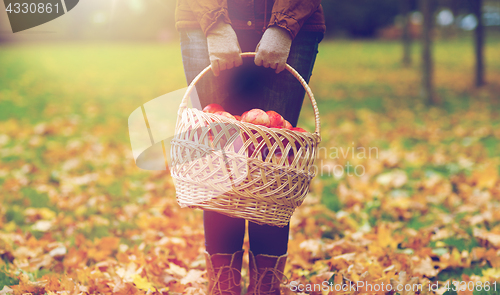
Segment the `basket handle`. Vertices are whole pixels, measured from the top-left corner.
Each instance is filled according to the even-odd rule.
[[[315,130],[314,134],[317,136],[317,140],[318,144],[321,140],[320,133],[320,122],[319,113],[316,101],[312,92],[310,88],[307,83],[294,68],[287,64],[285,64],[285,68],[299,81],[306,91],[312,105],[314,111],[315,121]],[[183,111],[187,106],[189,97],[192,91],[196,84],[207,72],[211,70],[211,65],[209,65],[196,76],[188,87],[179,107],[178,116],[180,118]],[[246,53],[241,53],[241,57],[253,57],[257,54],[254,52],[244,52]]]

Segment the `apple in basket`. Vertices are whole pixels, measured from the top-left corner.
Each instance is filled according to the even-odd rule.
[[[225,111],[223,107],[218,104],[215,103],[207,105],[204,109],[203,107],[203,112],[208,113],[215,113],[220,111],[224,112]]]
[[[302,128],[298,127],[293,127],[289,130],[301,132],[302,133],[306,133],[307,131]]]
[[[231,114],[225,111],[218,111],[213,114],[221,116],[231,119],[236,120],[236,118]]]
[[[290,129],[294,127],[290,124],[290,122],[286,120],[285,120],[284,121],[283,127],[287,129]]]
[[[242,114],[241,119],[242,122],[253,123],[251,124],[266,126],[264,127],[269,127],[270,125],[270,121],[269,117],[267,113],[260,109],[253,109],[251,110],[246,112]]]
[[[272,111],[267,111],[266,113],[268,116],[270,120],[270,127],[273,128],[279,127],[283,127],[284,123],[284,119],[280,114],[276,112],[271,110]]]

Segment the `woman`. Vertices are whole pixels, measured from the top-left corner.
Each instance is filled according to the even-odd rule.
[[[185,73],[188,84],[208,65],[212,65],[212,74],[208,74],[198,82],[196,88],[200,101],[192,104],[200,108],[212,103],[219,103],[230,113],[239,115],[253,108],[276,111],[296,127],[305,93],[303,87],[289,72],[283,71],[287,62],[308,82],[315,62],[318,44],[323,37],[325,29],[323,11],[319,0],[178,0],[176,10],[176,27],[180,33],[182,55]],[[230,217],[211,211],[204,211],[204,221],[207,269],[209,284],[209,294],[226,294],[237,295],[241,294],[240,275],[243,252],[242,248],[245,231],[245,220]],[[250,281],[247,294],[281,294],[279,289],[287,257],[289,225],[282,228],[248,222],[250,245],[249,257],[250,265]],[[240,52],[256,52],[255,58],[242,60]]]

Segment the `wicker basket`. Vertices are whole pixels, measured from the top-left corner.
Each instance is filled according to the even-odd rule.
[[[211,68],[207,67],[196,77],[188,87],[179,108],[175,135],[171,143],[172,166],[170,170],[175,183],[177,201],[181,207],[197,208],[215,211],[232,217],[243,218],[258,224],[267,224],[281,227],[287,225],[295,209],[302,203],[308,192],[309,184],[315,173],[313,165],[318,145],[321,140],[319,115],[315,99],[305,80],[287,64],[286,69],[295,76],[305,89],[313,106],[315,117],[315,133],[303,133],[285,129],[269,128],[226,118],[187,107],[189,96],[195,85]],[[255,53],[243,53],[241,57],[254,57]]]

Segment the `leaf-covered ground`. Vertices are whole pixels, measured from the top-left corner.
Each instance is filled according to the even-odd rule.
[[[285,272],[289,280],[289,290],[330,282],[365,282],[376,286],[422,284],[422,291],[399,294],[500,294],[500,39],[490,39],[487,48],[488,86],[478,90],[472,88],[473,50],[469,40],[440,41],[436,46],[436,92],[443,101],[442,107],[428,107],[418,99],[419,87],[418,64],[405,70],[399,65],[400,44],[376,42],[322,42],[311,84],[322,115],[323,140],[317,161],[318,173],[311,186],[311,193],[292,219],[289,259]],[[3,45],[0,49],[0,254],[0,294],[174,294],[178,293],[203,294],[206,283],[201,212],[178,208],[173,185],[168,173],[144,171],[135,166],[128,137],[127,116],[140,105],[165,93],[185,87],[179,45],[112,44],[53,44],[49,45]],[[313,121],[310,106],[305,102],[300,125],[312,131]],[[462,280],[469,291],[446,291],[445,283]],[[383,291],[365,293],[359,288],[358,294],[396,294]],[[325,287],[310,293],[329,294]],[[431,283],[439,287],[428,290]],[[418,61],[417,47],[413,58]],[[489,291],[479,290],[488,285]]]

